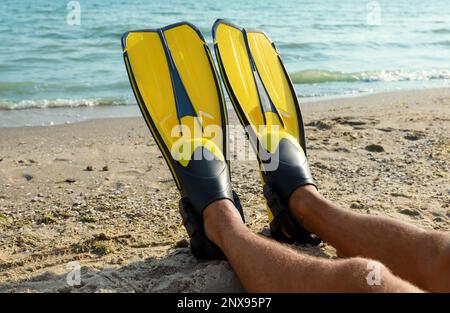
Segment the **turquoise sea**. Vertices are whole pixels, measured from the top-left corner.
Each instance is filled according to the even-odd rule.
[[[1,0],[0,5],[0,126],[44,125],[79,121],[87,118],[128,116],[139,115],[123,65],[120,38],[124,32],[132,29],[155,28],[185,20],[192,22],[199,27],[209,44],[211,44],[211,27],[216,18],[226,18],[240,26],[263,29],[268,33],[281,53],[302,101],[403,89],[414,89],[450,86],[450,5],[448,0],[421,1],[417,0],[377,1],[345,0],[317,1],[230,0],[224,1],[198,0],[97,0],[63,1]],[[72,25],[79,15],[80,25]]]

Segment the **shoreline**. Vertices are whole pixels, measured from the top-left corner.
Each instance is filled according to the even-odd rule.
[[[107,119],[136,118],[141,118],[141,114],[136,104],[132,105],[117,105],[105,106],[77,107],[39,108],[16,110],[0,110],[3,116],[0,116],[0,128],[18,128],[51,127],[63,125],[71,125],[91,121]],[[306,105],[314,104],[344,102],[347,100],[358,99],[362,101],[366,98],[370,101],[371,97],[385,96],[389,97],[397,95],[407,97],[411,94],[428,94],[441,93],[446,94],[450,87],[446,88],[441,87],[405,90],[384,91],[350,95],[327,96],[314,98],[298,98],[302,108]],[[22,118],[30,113],[38,115],[31,120],[32,125],[12,125],[11,121],[18,118]],[[40,121],[44,120],[48,125],[35,125],[38,119]],[[233,111],[231,103],[227,101],[228,111]],[[11,126],[3,126],[2,123],[6,124]],[[72,119],[72,121],[67,121],[67,119]]]
[[[0,258],[0,292],[241,292],[242,288],[226,261],[197,262],[188,251],[186,233],[182,225],[177,206],[179,196],[168,169],[142,117],[91,120],[65,125],[6,128],[0,128]],[[406,221],[423,228],[450,231],[450,217],[450,88],[410,91],[401,91],[301,104],[305,127],[310,167],[322,194],[343,207],[364,214],[387,216]],[[247,224],[254,232],[268,235],[268,225],[256,161],[232,161],[232,182],[244,208]],[[295,250],[325,258],[338,258],[335,249],[324,243],[317,247],[291,245]],[[71,271],[70,262],[77,262],[81,267],[82,286],[72,287],[67,284],[67,274]],[[230,124],[238,124],[234,111],[230,110]]]

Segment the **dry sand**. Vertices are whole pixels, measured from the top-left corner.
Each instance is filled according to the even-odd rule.
[[[243,290],[226,261],[199,262],[191,256],[177,209],[178,193],[159,151],[141,118],[90,121],[72,125],[44,127],[0,129],[0,292],[234,292]],[[387,93],[356,98],[303,104],[311,168],[323,195],[345,207],[366,214],[390,216],[425,228],[450,231],[450,89]],[[267,235],[266,214],[256,164],[252,161],[232,161],[234,188],[240,195],[249,228]],[[337,251],[323,243],[320,247],[293,246],[306,253],[334,259]],[[81,286],[70,287],[65,280],[72,268],[67,263],[77,261],[81,267]],[[230,114],[231,123],[237,124],[234,114]]]

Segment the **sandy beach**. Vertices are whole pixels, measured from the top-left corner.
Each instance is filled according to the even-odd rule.
[[[166,165],[142,118],[93,120],[75,124],[46,127],[0,128],[0,292],[238,292],[244,290],[226,261],[199,262],[190,253],[186,233],[177,209],[179,196]],[[387,216],[406,221],[427,229],[450,231],[450,89],[430,89],[417,91],[403,91],[352,98],[305,103],[302,107],[305,122],[310,166],[320,190],[325,196],[346,208],[366,214]],[[248,227],[264,236],[268,234],[267,218],[256,162],[232,160],[233,185],[243,204]],[[326,258],[337,258],[337,252],[324,242],[318,247],[292,246],[300,251]],[[75,264],[81,265],[81,285],[69,286],[66,277]],[[238,124],[235,114],[230,111],[230,124]]]

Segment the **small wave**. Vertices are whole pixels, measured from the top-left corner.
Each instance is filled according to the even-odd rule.
[[[368,71],[349,73],[335,71],[317,70],[306,70],[297,72],[291,74],[292,81],[296,84],[317,84],[331,82],[355,82],[359,81],[368,82],[382,81],[386,82],[403,81],[419,81],[441,79],[450,79],[450,70],[440,70],[418,71],[387,70],[377,71]]]
[[[157,13],[159,14],[157,15],[168,16],[182,16],[183,14],[182,12],[178,11],[162,11]]]
[[[275,43],[275,44],[277,48],[292,49],[316,49],[320,48],[324,49],[328,47],[328,44],[321,42],[308,42],[300,43],[296,42],[286,43],[280,42],[282,43]]]
[[[97,85],[93,86],[88,84],[75,84],[73,85],[49,83],[40,83],[27,81],[23,82],[0,82],[0,94],[8,96],[13,96],[34,95],[43,93],[48,92],[85,92],[90,91],[94,89],[99,90],[99,89],[106,90],[111,89],[109,90],[125,89],[129,88],[129,84],[124,80],[101,85]]]
[[[115,38],[119,38],[126,32],[128,28],[124,27],[116,28],[114,28],[109,25],[101,25],[99,26],[93,26],[87,30],[86,35],[85,33],[85,38],[106,39]]]
[[[90,38],[113,39],[120,39],[124,32],[122,31],[110,31],[104,33],[99,36],[98,33],[94,33],[93,35],[89,36]]]
[[[437,34],[450,34],[450,29],[444,28],[440,28],[438,29],[434,29],[430,32]]]
[[[291,74],[292,82],[300,84],[313,84],[331,82],[353,82],[359,79],[351,73],[335,72],[331,71],[319,70],[304,70],[306,71],[301,71]]]
[[[5,93],[22,94],[26,94],[31,92],[31,90],[35,89],[36,85],[32,82],[0,82],[0,93],[5,94]]]
[[[55,60],[52,58],[48,56],[20,56],[16,58],[12,57],[10,60],[11,63],[18,64],[54,64]]]
[[[31,100],[14,101],[8,100],[0,100],[0,110],[14,110],[35,109],[58,108],[72,108],[83,107],[106,106],[129,105],[134,103],[131,98],[94,98],[90,99],[53,99]]]
[[[411,45],[404,43],[390,42],[382,43],[375,41],[368,41],[363,44],[359,42],[343,41],[329,41],[325,42],[276,42],[275,44],[277,48],[287,49],[308,51],[309,50],[315,51],[321,49],[335,50],[340,49],[353,49],[360,48],[364,46],[371,48],[378,48],[382,46],[397,47],[408,47]]]
[[[313,24],[312,27],[313,29],[326,30],[342,29],[351,28],[368,28],[372,26],[366,23],[357,23],[337,24],[329,24],[315,23],[317,24]]]
[[[75,38],[76,35],[72,33],[66,31],[66,32],[59,30],[54,30],[50,31],[42,32],[38,33],[38,37],[44,38],[50,40],[60,40],[75,39],[76,37]]]
[[[26,81],[24,82],[0,82],[0,92],[4,95],[11,96],[16,96],[33,95],[45,92],[58,91],[80,91],[89,90],[89,86],[70,86],[61,84],[57,84],[39,83]]]
[[[434,46],[442,46],[446,47],[450,46],[450,40],[446,40],[442,41],[434,42],[431,44]]]
[[[359,89],[337,90],[330,90],[315,92],[307,91],[303,90],[299,93],[299,97],[302,98],[317,98],[315,99],[324,98],[330,98],[341,97],[358,95],[372,93],[374,92],[374,90],[370,88],[361,88],[363,89]]]

